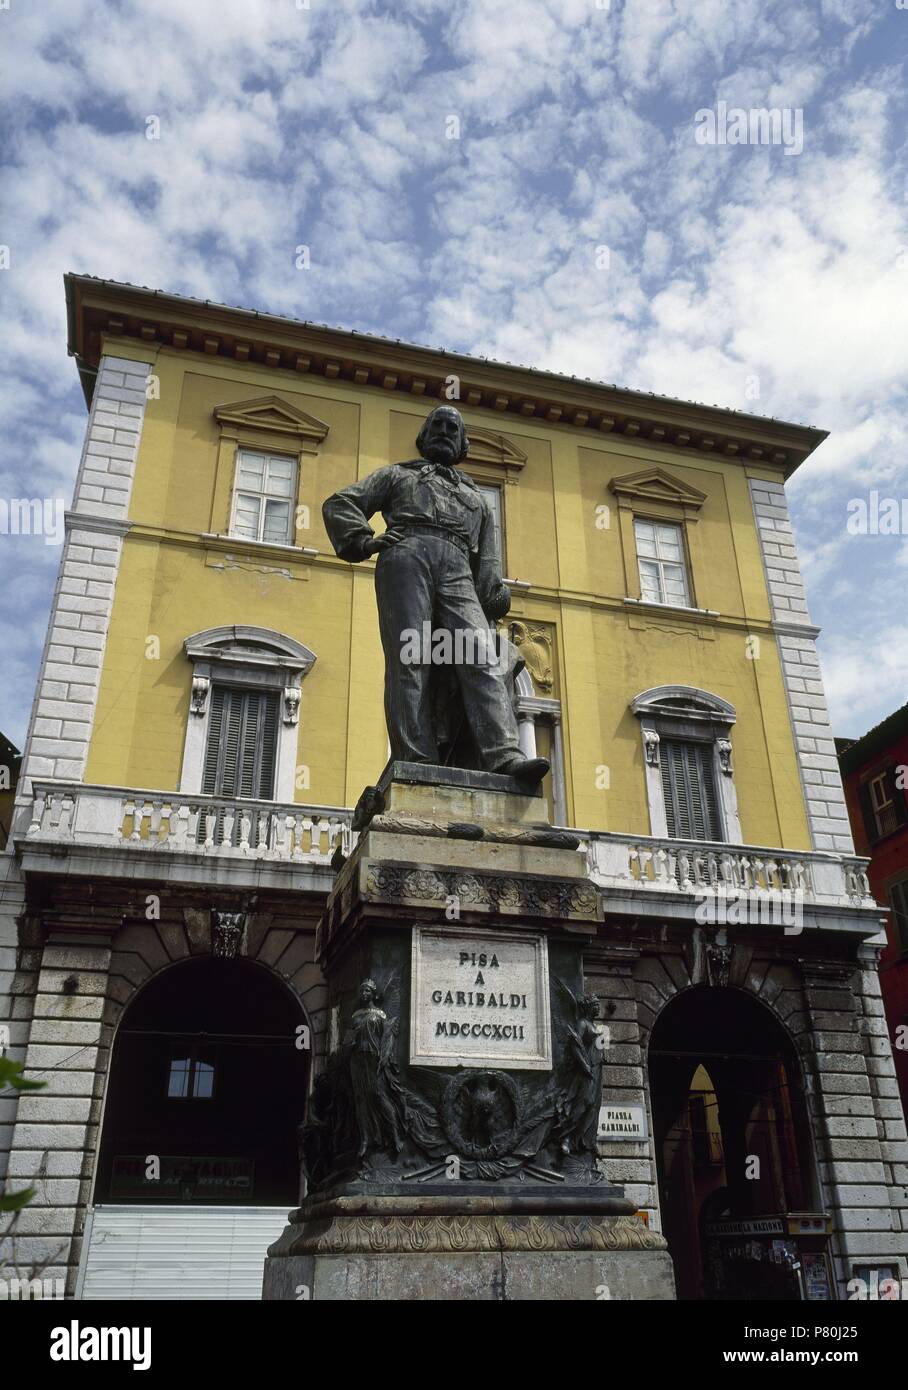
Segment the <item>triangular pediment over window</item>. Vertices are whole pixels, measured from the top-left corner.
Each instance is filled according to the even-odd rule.
[[[657,466],[612,479],[609,486],[620,502],[632,506],[647,502],[673,506],[684,512],[697,512],[705,500],[707,495]]]
[[[527,455],[502,434],[480,427],[468,427],[469,447],[467,463],[497,465],[509,470],[518,470],[523,468],[527,461]]]
[[[303,411],[276,395],[273,394],[215,407],[214,414],[221,428],[239,431],[257,431],[282,435],[302,441],[311,446],[321,443],[328,433],[328,424]]]

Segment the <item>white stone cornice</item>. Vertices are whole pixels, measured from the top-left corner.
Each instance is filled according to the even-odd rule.
[[[110,517],[97,515],[87,512],[69,510],[64,513],[64,523],[67,533],[75,529],[90,531],[114,535],[123,538],[129,531],[134,523],[128,520],[118,520]]]
[[[773,619],[769,622],[771,631],[782,636],[804,637],[815,641],[823,629],[810,623],[785,622]]]

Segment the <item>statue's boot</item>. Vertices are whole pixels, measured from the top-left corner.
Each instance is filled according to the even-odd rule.
[[[531,786],[537,785],[550,770],[550,762],[543,757],[527,758],[518,753],[512,753],[492,769],[496,773],[512,776]]]

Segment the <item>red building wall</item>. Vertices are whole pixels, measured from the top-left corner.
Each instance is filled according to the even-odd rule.
[[[907,706],[840,755],[846,799],[857,853],[872,857],[868,872],[874,897],[883,907],[891,904],[889,889],[893,881],[908,878],[908,802],[905,789],[894,785],[893,794],[901,799],[897,809],[903,823],[872,843],[867,828],[868,793],[862,790],[873,777],[887,768],[902,769],[899,782],[908,780],[908,710]],[[888,943],[881,957],[880,980],[903,1106],[908,1115],[908,1050],[896,1046],[896,1028],[908,1024],[908,954],[900,940],[891,912],[887,920]]]

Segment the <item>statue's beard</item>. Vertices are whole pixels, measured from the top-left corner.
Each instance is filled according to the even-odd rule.
[[[441,437],[427,443],[425,451],[427,459],[434,463],[449,467],[454,466],[458,461],[458,449],[454,441]]]

